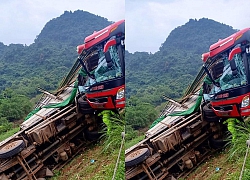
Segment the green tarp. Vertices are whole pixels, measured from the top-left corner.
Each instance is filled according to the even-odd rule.
[[[57,108],[64,107],[72,103],[74,100],[76,96],[78,88],[78,81],[76,80],[70,96],[67,99],[60,103],[49,104],[42,107],[43,108]],[[37,108],[30,112],[24,120],[25,122],[28,119],[40,110],[42,108]],[[83,76],[84,77],[88,76],[87,75],[87,73],[82,69],[80,69],[78,73],[79,74]],[[66,79],[72,75],[69,73]]]
[[[70,104],[74,101],[76,94],[77,93],[78,81],[76,81],[74,85],[74,88],[73,88],[70,96],[62,102],[61,103],[49,104],[42,107],[43,108],[57,108],[64,107]],[[29,113],[25,119],[23,120],[26,121],[28,119],[40,110],[42,108],[37,108],[35,109]]]
[[[201,89],[198,97],[196,100],[196,103],[191,107],[187,110],[186,111],[178,112],[174,112],[169,114],[168,116],[184,116],[189,115],[197,111],[198,109],[199,111],[199,107],[201,103],[202,99],[202,91]]]
[[[167,116],[164,116],[160,117],[153,122],[149,128],[150,130],[152,128],[166,117]]]
[[[74,85],[74,89],[73,87],[71,94],[67,99],[60,103],[50,104],[42,107],[45,108],[57,108],[64,107],[73,102],[75,98],[77,92],[78,82],[76,81]]]
[[[202,100],[203,89],[201,89],[199,93],[199,95],[197,99],[196,98],[196,102],[192,107],[191,106],[188,110],[179,112],[174,112],[167,115],[169,116],[184,116],[189,115],[197,111],[198,110]],[[165,118],[167,116],[163,116],[155,120],[152,124],[149,129],[153,128],[153,127]]]
[[[37,108],[35,109],[28,114],[24,120],[25,121],[28,119],[40,110],[42,108]]]

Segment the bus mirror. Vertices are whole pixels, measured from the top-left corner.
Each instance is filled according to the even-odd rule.
[[[229,54],[229,58],[228,56],[229,61],[231,61],[233,59],[234,55],[242,52],[241,47],[236,47],[238,48],[234,48]]]
[[[108,65],[110,66],[111,65],[112,67],[112,61],[111,56],[109,51],[108,51],[104,53],[105,58]]]
[[[203,53],[202,56],[202,60],[204,63],[208,60],[210,53],[211,52],[206,52],[208,53]]]
[[[85,44],[84,44],[77,46],[77,53],[79,54],[83,53],[82,52],[85,48]]]
[[[237,73],[237,69],[236,64],[234,59],[232,60],[230,60],[230,65],[232,72],[233,76],[237,75],[238,71]]]
[[[111,39],[113,40],[109,40],[104,46],[104,49],[103,50],[105,54],[108,50],[110,46],[116,45],[116,39]]]
[[[113,39],[109,40],[104,46],[104,49],[103,49],[106,61],[109,68],[112,67],[112,61],[111,56],[109,50],[108,52],[109,47],[113,46],[117,44],[117,39]]]

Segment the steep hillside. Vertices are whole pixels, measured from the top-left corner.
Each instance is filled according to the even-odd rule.
[[[90,13],[78,10],[79,11],[71,12],[65,11],[64,14],[59,17],[53,19],[47,23],[41,32],[37,37],[34,43],[29,46],[25,46],[21,44],[13,44],[6,46],[1,43],[0,46],[0,62],[1,66],[0,71],[1,75],[0,84],[0,92],[9,87],[15,89],[17,93],[26,95],[30,97],[33,97],[38,94],[37,87],[41,87],[48,90],[54,90],[58,85],[63,77],[69,70],[76,59],[77,55],[76,50],[76,46],[83,43],[85,37],[91,34],[95,31],[102,29],[111,23],[104,18]]]
[[[177,99],[181,97],[186,88],[192,81],[201,67],[202,63],[201,58],[201,54],[207,52],[209,49],[210,45],[216,42],[220,39],[227,37],[236,31],[232,27],[216,22],[216,21],[203,18],[204,19],[196,20],[190,19],[187,23],[174,29],[167,38],[166,40],[155,54],[149,54],[145,52],[137,52],[133,54],[127,52],[126,57],[126,92],[127,97],[126,118],[127,124],[132,126],[134,129],[146,127],[152,123],[156,119],[159,112],[163,107],[166,101],[161,95],[165,95],[171,98]]]
[[[217,22],[213,20],[202,18],[204,19],[196,20],[190,19],[187,23],[174,29],[167,38],[166,40],[155,54],[150,54],[143,52],[137,52],[133,54],[127,53],[126,56],[126,64],[127,72],[126,76],[127,82],[128,96],[139,94],[141,96],[149,96],[151,97],[146,99],[152,100],[152,102],[156,105],[162,101],[155,99],[156,92],[159,95],[164,94],[172,98],[179,98],[182,94],[185,88],[195,76],[202,64],[201,58],[201,54],[208,51],[210,45],[216,42],[220,39],[227,37],[236,31],[232,27]],[[150,96],[154,94],[154,98]]]

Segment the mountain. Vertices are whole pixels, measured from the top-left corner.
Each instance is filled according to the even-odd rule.
[[[69,11],[65,11],[60,17],[50,20],[45,26],[35,40],[35,43],[49,43],[64,44],[74,46],[78,46],[76,45],[82,44],[85,37],[91,34],[95,31],[102,29],[110,24],[110,23],[107,19],[90,13],[85,11],[78,10],[74,12]]]
[[[81,10],[78,10],[74,12],[65,11],[61,16],[48,21],[35,40],[35,42],[29,46],[18,44],[11,44],[7,46],[0,42],[0,71],[1,75],[0,82],[0,92],[7,88],[13,88],[17,93],[26,95],[30,97],[34,97],[38,94],[37,87],[43,88],[47,90],[55,90],[63,77],[70,69],[77,57],[76,46],[83,43],[85,37],[111,24],[107,19]]]
[[[145,52],[137,52],[133,54],[127,52],[126,57],[126,77],[127,97],[134,96],[140,97],[143,102],[149,102],[158,105],[165,101],[161,97],[163,94],[174,99],[180,98],[188,84],[191,83],[194,78],[201,67],[202,63],[201,59],[201,55],[209,50],[210,45],[236,32],[232,27],[207,18],[203,18],[198,20],[194,19],[190,19],[187,23],[174,29],[169,35],[166,40],[155,54],[149,54]]]

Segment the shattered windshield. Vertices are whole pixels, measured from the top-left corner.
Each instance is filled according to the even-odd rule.
[[[225,90],[243,85],[246,85],[246,75],[244,66],[243,59],[241,54],[236,54],[234,57],[235,65],[236,63],[236,68],[235,72],[232,72],[229,62],[226,58],[225,63],[225,65],[222,76],[219,78],[219,82],[220,84],[221,90]]]
[[[93,73],[95,77],[96,82],[100,82],[111,79],[117,78],[122,76],[122,72],[121,65],[118,53],[116,46],[111,46],[109,49],[109,50],[111,57],[111,63],[107,63],[105,58],[103,50],[99,50],[99,60],[97,68],[95,69]]]
[[[247,83],[247,81],[245,69],[243,61],[243,56],[240,54],[236,54],[232,60],[231,61],[235,61],[236,69],[232,71],[232,69],[230,65],[230,62],[228,59],[228,56],[221,57],[213,66],[210,71],[215,82],[219,84],[217,86],[211,83],[210,85],[211,87],[209,94],[205,94],[204,97],[206,99],[210,99],[215,94],[221,91],[226,90],[237,87],[248,84]]]
[[[83,87],[84,90],[82,90],[83,92],[88,89],[88,87],[96,83],[99,83],[104,81],[113,79],[122,76],[122,68],[117,48],[115,45],[109,47],[109,51],[111,58],[111,62],[107,63],[102,47],[92,53],[86,58],[85,63],[88,70],[90,74],[94,75],[94,78],[90,77],[87,77],[86,83]]]

